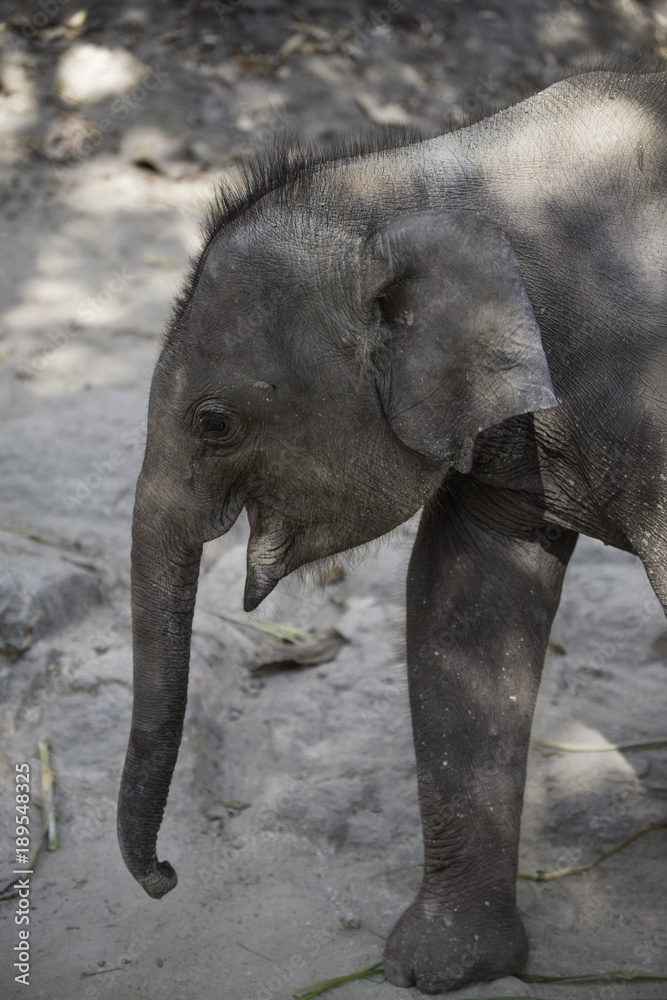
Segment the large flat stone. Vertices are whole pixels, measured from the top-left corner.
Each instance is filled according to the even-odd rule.
[[[47,545],[0,530],[0,651],[5,654],[19,653],[28,648],[35,639],[58,630],[82,617],[92,605],[102,600],[99,575],[70,556]]]

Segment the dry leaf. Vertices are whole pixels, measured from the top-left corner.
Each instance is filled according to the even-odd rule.
[[[357,102],[366,115],[374,122],[381,125],[410,125],[410,118],[407,112],[398,103],[381,103],[374,97],[370,93],[357,93]]]
[[[130,154],[130,159],[135,165],[146,167],[176,180],[199,173],[204,169],[203,163],[199,162],[187,141],[183,137],[175,136],[159,136],[155,135],[133,142]]]
[[[312,641],[295,644],[279,640],[272,640],[261,647],[256,654],[254,664],[251,668],[251,673],[255,674],[323,664],[334,660],[342,647],[349,641],[335,629],[329,629]]]
[[[278,51],[277,56],[280,60],[286,58],[293,53],[301,50],[306,40],[306,35],[299,32],[297,32],[285,41]]]

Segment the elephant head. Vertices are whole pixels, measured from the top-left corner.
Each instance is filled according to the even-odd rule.
[[[156,842],[181,737],[186,698],[191,627],[202,544],[228,530],[245,507],[250,525],[244,607],[254,610],[282,577],[306,563],[371,540],[402,523],[432,497],[450,468],[470,471],[474,440],[479,431],[517,414],[555,405],[539,332],[511,243],[493,223],[472,211],[446,210],[395,215],[372,225],[346,221],[319,202],[309,209],[269,196],[213,234],[195,267],[190,287],[178,307],[154,375],[149,404],[146,454],[137,487],[133,524],[132,583],[135,707],[119,802],[119,840],[126,865],[150,896],[159,898],[177,883],[170,863],[156,861]]]

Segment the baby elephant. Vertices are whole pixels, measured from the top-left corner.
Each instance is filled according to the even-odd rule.
[[[119,804],[119,839],[126,866],[151,897],[160,897],[177,884],[174,869],[156,857],[156,842],[181,737],[187,687],[192,615],[203,543],[228,531],[245,507],[250,525],[244,607],[254,610],[284,576],[305,564],[381,536],[424,507],[407,577],[407,656],[425,856],[423,886],[386,941],[384,967],[390,982],[435,994],[466,982],[519,972],[527,958],[527,942],[515,901],[519,828],[531,720],[545,652],[568,561],[580,532],[640,556],[657,596],[667,607],[667,128],[667,74],[596,72],[575,75],[484,121],[432,139],[314,154],[288,149],[250,167],[240,189],[218,194],[202,248],[176,306],[151,386],[146,454],[135,497],[132,557],[134,712]]]

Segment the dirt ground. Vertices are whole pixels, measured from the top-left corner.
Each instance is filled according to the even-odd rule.
[[[158,847],[179,873],[179,887],[159,903],[147,898],[122,865],[115,837],[115,802],[130,720],[129,535],[134,484],[142,455],[147,392],[166,314],[197,236],[197,220],[217,178],[230,180],[251,148],[287,131],[318,141],[380,123],[412,123],[430,131],[459,123],[547,83],[570,60],[608,51],[660,51],[667,42],[667,2],[573,0],[386,3],[247,0],[179,2],[1,2],[0,181],[0,882],[11,885],[15,859],[14,767],[28,762],[35,787],[30,813],[33,848],[40,825],[38,739],[50,743],[61,848],[38,857],[30,884],[30,992],[14,980],[17,899],[0,903],[0,993],[1,997],[282,1000],[298,987],[378,961],[382,940],[419,885],[419,868],[372,877],[420,861],[420,833],[402,648],[403,580],[415,524],[406,525],[336,582],[286,580],[254,617],[305,627],[334,625],[349,641],[331,664],[259,677],[249,671],[262,635],[215,613],[241,614],[245,524],[206,549],[196,616],[186,731]],[[535,736],[595,745],[665,736],[666,623],[639,562],[628,555],[582,538],[568,573],[534,726]],[[545,884],[519,882],[519,899],[532,947],[529,971],[559,976],[608,970],[667,971],[665,832],[655,830],[585,874]],[[549,870],[587,861],[667,810],[666,751],[566,755],[535,746],[531,754],[521,850],[522,871]],[[538,996],[545,1000],[666,998],[665,982],[527,986],[515,978],[463,989],[458,997]],[[405,996],[387,983],[356,982],[331,995],[346,1000]]]

